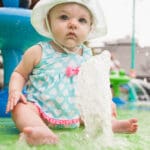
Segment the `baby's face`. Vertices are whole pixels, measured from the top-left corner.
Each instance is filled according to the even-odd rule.
[[[85,41],[91,29],[92,21],[92,17],[89,11],[84,7],[78,4],[74,3],[66,3],[68,4],[63,4],[55,6],[49,13],[49,20],[50,26],[53,36],[57,42],[64,46],[70,50],[74,48],[79,45]]]

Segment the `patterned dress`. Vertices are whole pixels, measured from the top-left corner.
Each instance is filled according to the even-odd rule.
[[[79,119],[80,113],[77,106],[75,102],[75,91],[76,75],[73,75],[69,77],[66,74],[66,70],[68,67],[73,68],[79,68],[82,63],[92,56],[92,54],[91,49],[86,47],[83,45],[82,47],[83,51],[83,55],[81,56],[77,54],[64,53],[56,52],[48,42],[43,42],[39,43],[42,48],[42,57],[39,63],[34,68],[32,72],[29,77],[30,84],[27,88],[27,97],[28,101],[30,101],[34,102],[39,109],[42,117],[52,124],[57,126],[57,128],[61,128],[65,127],[74,128],[78,126],[79,126]]]

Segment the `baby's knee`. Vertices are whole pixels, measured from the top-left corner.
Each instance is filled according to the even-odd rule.
[[[13,114],[11,115],[16,115],[22,111],[24,110],[24,109],[27,105],[21,102],[17,103],[16,105],[11,112]]]
[[[39,114],[37,107],[31,102],[23,103],[24,102],[21,102],[17,103],[17,104],[12,111],[12,116],[16,116],[22,114],[26,114],[26,112],[33,112],[37,114]]]

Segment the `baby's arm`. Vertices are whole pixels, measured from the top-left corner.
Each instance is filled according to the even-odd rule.
[[[12,110],[13,110],[14,106],[19,102],[17,101],[23,101],[21,102],[26,103],[26,99],[24,95],[22,93],[22,89],[26,81],[23,76],[19,73],[15,71],[12,73],[12,74],[9,85],[9,94],[8,101],[7,105],[6,112],[8,112]]]
[[[9,94],[7,106],[6,111],[7,112],[11,111],[18,102],[19,101],[24,102],[22,103],[27,103],[25,96],[22,94],[22,90],[25,84],[28,79],[28,77],[32,70],[35,65],[39,63],[41,56],[41,47],[38,45],[36,45],[27,50],[24,55],[21,61],[17,67],[15,69],[11,76],[9,84]]]

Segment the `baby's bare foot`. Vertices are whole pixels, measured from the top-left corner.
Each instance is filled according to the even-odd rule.
[[[44,127],[28,127],[24,128],[24,129],[22,134],[24,134],[24,137],[27,143],[31,145],[36,145],[51,144],[57,144],[58,140],[58,138],[51,130]]]
[[[138,127],[137,120],[136,118],[131,118],[133,119],[125,120],[114,120],[116,119],[112,120],[112,128],[113,132],[118,133],[135,133],[136,132]]]

